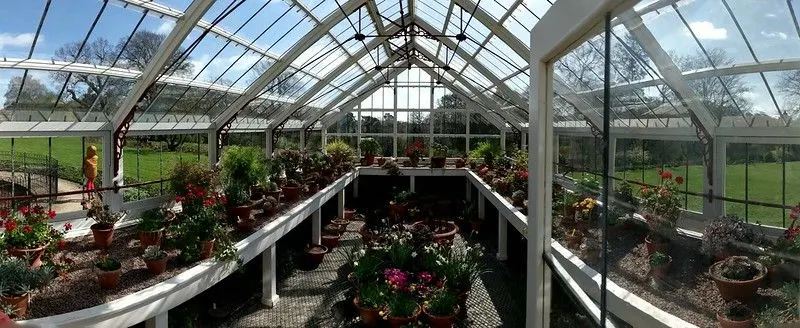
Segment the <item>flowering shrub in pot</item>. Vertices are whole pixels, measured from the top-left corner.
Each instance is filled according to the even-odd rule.
[[[33,268],[29,266],[27,262],[22,259],[14,257],[0,256],[0,305],[12,309],[13,312],[6,314],[16,317],[23,317],[27,314],[30,301],[30,295],[33,290],[44,286],[51,281],[54,276],[54,272],[52,268],[48,266]]]
[[[226,199],[225,207],[228,218],[233,224],[241,221],[247,222],[251,220],[252,203],[248,194],[246,186],[243,184],[235,182],[229,182],[226,186],[224,192]]]
[[[416,321],[421,312],[420,307],[415,298],[410,294],[403,292],[391,292],[387,300],[386,310],[384,315],[390,328],[399,328],[406,324],[411,323]]]
[[[239,260],[232,242],[220,219],[222,215],[224,206],[227,200],[225,196],[195,186],[193,193],[177,197],[177,201],[192,203],[190,212],[183,215],[179,223],[169,227],[173,237],[170,241],[171,245],[179,249],[180,253],[178,259],[184,263],[188,263],[209,258],[213,254],[217,260],[228,261]]]
[[[142,257],[147,267],[153,275],[158,275],[162,273],[166,270],[167,260],[167,253],[162,250],[160,246],[154,245],[146,248],[144,253]]]
[[[717,260],[722,260],[731,255],[733,242],[752,243],[756,241],[756,234],[750,226],[735,215],[724,215],[713,220],[703,229],[702,250],[705,254],[712,256]]]
[[[90,208],[87,212],[87,217],[92,218],[95,222],[90,228],[93,235],[95,244],[98,248],[108,249],[113,241],[114,231],[114,225],[123,217],[123,213],[116,213],[111,211],[108,205],[103,204],[101,194],[98,193],[90,202]]]
[[[590,197],[586,197],[581,202],[577,202],[572,205],[574,209],[574,217],[576,228],[581,231],[587,231],[590,225],[595,222],[599,214],[597,210],[600,207],[597,207],[598,201],[594,198]]]
[[[102,256],[95,264],[95,266],[99,284],[102,289],[112,289],[116,288],[120,281],[121,277],[121,270],[122,266],[120,262],[107,256]]]
[[[717,262],[710,267],[709,273],[714,281],[721,295],[724,300],[735,300],[746,301],[751,299],[755,296],[763,278],[767,275],[767,269],[760,263],[752,260],[745,256],[732,256],[724,260]]]
[[[420,159],[424,156],[425,152],[425,143],[420,139],[418,139],[411,143],[406,146],[405,153],[411,163],[411,167],[417,167]]]
[[[445,288],[440,288],[429,295],[423,303],[423,311],[431,328],[450,328],[454,324],[456,317],[460,311],[458,295]]]
[[[48,250],[53,251],[57,248],[64,248],[63,235],[72,228],[70,223],[65,224],[63,230],[58,230],[49,225],[48,221],[57,216],[54,210],[45,211],[41,206],[28,207],[23,206],[13,212],[6,209],[0,209],[0,221],[5,229],[0,236],[0,245],[6,248],[8,254],[19,258],[26,259],[31,267],[38,268],[42,263],[42,257]]]
[[[649,255],[656,251],[666,252],[670,240],[674,239],[676,231],[676,223],[680,214],[681,197],[676,192],[676,187],[683,183],[683,178],[678,176],[673,179],[673,175],[670,171],[660,170],[658,172],[661,179],[658,186],[651,188],[646,186],[642,186],[640,192],[642,200],[641,203],[643,213],[650,229],[650,232],[645,240]]]
[[[374,164],[376,155],[381,148],[381,146],[374,138],[369,137],[365,138],[362,138],[361,142],[359,143],[359,147],[363,153],[364,157],[362,161],[362,165],[366,166],[370,166]]]
[[[164,229],[165,231],[165,221],[166,213],[164,209],[160,208],[155,208],[142,212],[141,216],[137,225],[137,231],[138,229],[140,243],[142,247],[146,248],[153,245],[161,245]]]
[[[716,315],[720,328],[747,328],[754,327],[755,319],[755,315],[753,311],[743,304],[737,301],[726,302],[725,305]]]
[[[359,286],[357,295],[354,299],[353,302],[359,313],[359,316],[363,325],[367,327],[375,327],[382,321],[381,313],[385,309],[387,295],[389,294],[389,289],[385,284],[379,283],[370,283]]]

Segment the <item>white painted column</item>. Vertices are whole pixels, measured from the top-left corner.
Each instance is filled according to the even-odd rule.
[[[300,148],[301,150],[305,150],[306,148],[305,131],[301,129],[299,132],[300,132]]]
[[[150,318],[145,321],[145,327],[148,328],[168,328],[168,312],[164,312],[164,313],[159,314],[154,317]]]
[[[500,135],[500,145],[501,149],[505,155],[506,149],[506,132],[505,130],[501,130]]]
[[[715,196],[725,196],[725,184],[727,153],[727,144],[717,138],[713,139],[713,147],[712,180],[710,183],[707,174],[707,169],[703,173],[703,193],[707,193],[710,189]],[[714,199],[710,203],[707,198],[703,198],[703,217],[712,218],[717,217],[724,214],[724,201]]]
[[[324,154],[325,153],[325,149],[328,142],[327,143],[328,138],[327,131],[327,127],[323,126],[321,132],[321,150]]]
[[[345,203],[345,193],[343,188],[342,190],[338,192],[337,197],[337,216],[341,218],[342,217],[344,217]]]
[[[553,139],[553,154],[554,164],[553,168],[554,174],[558,174],[560,170],[558,164],[560,164],[559,147],[560,149],[559,140],[560,139],[558,134],[554,134]]]
[[[521,138],[522,150],[527,149],[528,145],[528,133],[526,132],[521,132]]]
[[[485,219],[485,197],[481,194],[479,192],[478,199],[478,217],[481,219]]]
[[[112,153],[114,142],[113,131],[103,134],[102,143],[103,156],[101,156],[102,182],[102,187],[124,186],[124,151],[122,151],[119,166],[119,171],[117,175],[113,173],[114,160]],[[121,189],[118,193],[112,190],[103,192],[103,200],[110,208],[113,212],[120,212],[124,198],[123,196],[124,190]]]
[[[276,263],[276,245],[273,244],[265,250],[262,254],[262,304],[270,308],[274,307],[280,297],[277,294],[277,279],[276,274],[277,270]]]
[[[216,142],[217,138],[215,130],[212,129],[207,132],[208,138],[207,146],[208,152],[208,156],[209,165],[212,169],[215,167],[218,155],[217,143]]]
[[[321,244],[321,208],[319,208],[312,213],[312,238],[311,243],[317,245]]]
[[[272,154],[274,149],[272,134],[273,134],[273,129],[270,129],[266,130],[265,151],[266,158],[272,158]]]
[[[415,181],[415,176],[411,175],[410,177],[409,175],[410,181],[410,192],[416,192]]]
[[[394,80],[393,95],[394,120],[393,125],[393,136],[392,141],[393,139],[392,157],[397,157],[398,151],[398,83],[397,79]],[[408,99],[406,103],[408,105]]]
[[[469,179],[465,179],[466,195],[466,201],[471,202],[472,200],[472,185]]]
[[[508,229],[508,221],[500,214],[498,214],[498,251],[496,255],[496,258],[501,261],[504,261],[508,259],[508,243],[507,239]]]

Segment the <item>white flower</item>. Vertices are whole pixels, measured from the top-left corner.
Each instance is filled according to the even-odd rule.
[[[413,257],[411,258],[415,258],[417,256],[417,252],[412,252],[411,256]]]

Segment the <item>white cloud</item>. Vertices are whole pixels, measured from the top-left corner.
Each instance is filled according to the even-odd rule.
[[[787,40],[789,36],[785,33],[781,32],[773,32],[761,31],[760,34],[766,38],[775,39]]]
[[[18,34],[4,33],[0,33],[0,49],[4,49],[6,47],[30,47],[33,42],[35,35],[34,33],[24,33]],[[42,36],[40,36],[40,41],[41,43]]]
[[[777,15],[773,13],[768,13],[764,15],[767,17],[772,18],[777,17]]]
[[[697,22],[693,22],[689,23],[689,26],[694,33],[699,39],[716,40],[722,40],[727,39],[727,29],[718,27],[715,27],[713,23],[706,21],[701,21]],[[684,28],[684,33],[687,35],[691,35],[688,29]]]
[[[175,24],[175,22],[170,20],[168,20],[164,22],[157,28],[156,32],[160,34],[168,34],[174,28]]]

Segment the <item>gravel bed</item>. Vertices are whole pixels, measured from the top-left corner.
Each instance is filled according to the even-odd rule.
[[[122,263],[123,271],[119,286],[112,290],[104,290],[99,287],[94,272],[94,263],[102,252],[94,246],[91,234],[82,237],[67,239],[65,250],[57,254],[58,259],[64,256],[73,262],[68,270],[55,279],[47,287],[33,293],[27,319],[41,318],[75,311],[103,304],[142,290],[180,274],[197,263],[184,264],[178,263],[175,259],[179,252],[173,249],[165,249],[169,256],[167,271],[157,276],[151,275],[141,257],[143,251],[138,240],[138,233],[135,226],[115,230],[114,243],[109,252],[111,257]],[[260,209],[253,209],[253,215],[258,221],[258,229],[293,208],[296,203],[282,203],[274,215],[267,215]],[[229,225],[228,230],[234,243],[243,240],[253,232],[239,231],[235,225]],[[304,195],[298,202],[308,198]]]
[[[711,259],[700,252],[700,240],[680,236],[671,243],[669,254],[674,259],[666,278],[660,281],[653,279],[649,274],[649,266],[644,239],[647,231],[640,227],[624,230],[615,238],[609,239],[609,253],[608,264],[610,280],[653,305],[688,322],[701,327],[717,327],[716,312],[725,304],[707,270],[713,264]],[[758,297],[749,303],[750,307],[757,310],[764,304],[768,304],[778,292],[773,288],[760,288]],[[553,226],[555,238],[565,245],[566,230],[556,219]],[[600,264],[582,257],[589,266],[599,272]],[[589,229],[594,239],[598,237],[597,229]],[[577,255],[581,252],[572,249]]]

